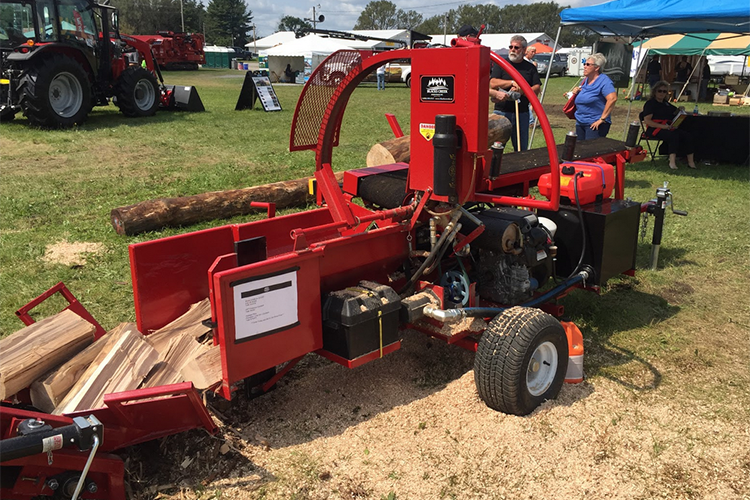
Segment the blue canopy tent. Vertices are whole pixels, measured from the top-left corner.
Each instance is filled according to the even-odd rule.
[[[750,33],[750,2],[743,1],[731,2],[707,2],[703,0],[615,0],[603,4],[585,7],[564,9],[561,13],[561,26],[581,25],[603,36],[617,36],[640,38],[668,34],[697,33]]]
[[[554,45],[556,51],[561,29],[567,26],[580,26],[585,27],[603,36],[615,36],[631,38],[632,41],[665,34],[706,33],[725,33],[746,34],[750,33],[750,4],[747,0],[714,2],[708,2],[704,0],[614,0],[603,4],[585,7],[563,9],[560,14],[561,22]],[[546,80],[541,97],[543,101],[546,86]]]

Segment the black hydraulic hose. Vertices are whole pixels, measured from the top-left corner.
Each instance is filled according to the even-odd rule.
[[[572,278],[578,271],[581,267],[585,253],[587,244],[586,231],[582,210],[580,204],[578,190],[578,184],[577,182],[578,178],[583,176],[583,172],[577,172],[574,177],[574,195],[579,218],[579,222],[582,234],[582,247],[580,256],[577,265],[566,280]]]
[[[588,271],[583,271],[567,279],[562,283],[556,287],[537,297],[520,305],[522,307],[536,307],[545,302],[555,298],[574,286],[586,279],[589,275]],[[493,307],[474,307],[462,309],[464,317],[494,317],[510,307],[491,308]]]
[[[441,235],[435,246],[422,264],[402,288],[399,292],[399,296],[409,292],[418,279],[422,276],[426,269],[434,262],[436,257],[442,256],[441,248],[449,238],[449,235],[454,232],[451,230],[446,230]]]

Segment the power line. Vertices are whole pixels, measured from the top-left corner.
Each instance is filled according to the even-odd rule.
[[[470,1],[448,2],[444,3],[427,5],[422,6],[410,7],[400,10],[405,10],[428,9],[449,5],[458,5],[467,4],[478,3],[482,0],[474,0]],[[339,14],[343,13],[347,14],[360,13],[363,11],[359,10],[333,11],[327,10],[328,13],[333,14]]]

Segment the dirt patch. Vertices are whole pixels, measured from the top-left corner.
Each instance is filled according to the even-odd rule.
[[[690,300],[690,297],[695,293],[695,289],[689,284],[682,282],[676,282],[661,292],[660,295],[671,304],[680,304]]]
[[[60,264],[70,266],[81,266],[85,265],[87,256],[94,254],[101,254],[104,250],[104,245],[101,243],[79,242],[73,242],[61,241],[47,246],[43,257],[44,261],[53,264]]]

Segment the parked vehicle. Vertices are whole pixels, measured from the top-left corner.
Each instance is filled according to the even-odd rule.
[[[564,57],[563,54],[554,54],[554,58],[551,53],[543,53],[541,54],[537,54],[534,59],[537,63],[537,68],[538,72],[541,76],[545,76],[547,73],[547,68],[550,63],[550,58],[552,61],[552,68],[549,74],[556,74],[564,77],[567,70],[567,57]]]
[[[409,61],[402,61],[398,62],[386,63],[385,79],[386,83],[396,83],[403,82],[408,87],[410,87],[411,81],[411,66]],[[376,81],[376,76],[374,72],[366,77],[366,81],[370,81],[372,82]]]

